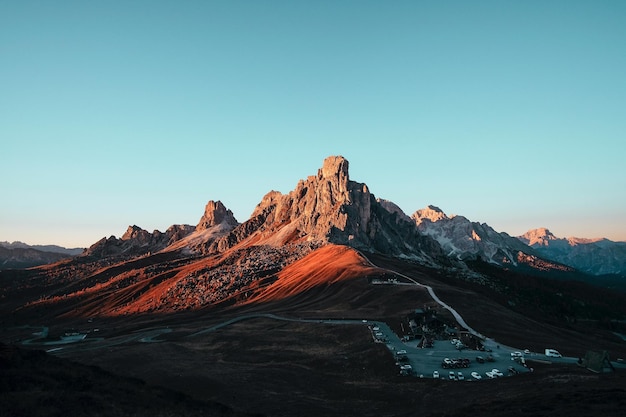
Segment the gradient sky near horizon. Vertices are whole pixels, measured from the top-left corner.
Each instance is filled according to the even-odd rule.
[[[620,1],[262,1],[0,1],[0,240],[85,248],[105,236],[121,236],[129,224],[163,231],[172,224],[197,224],[208,200],[221,200],[243,223],[268,190],[291,191],[300,179],[314,174],[328,155],[342,155],[350,161],[350,179],[367,184],[374,195],[396,202],[407,214],[431,204],[516,236],[536,227],[547,227],[559,237],[605,237],[626,240],[626,1]]]

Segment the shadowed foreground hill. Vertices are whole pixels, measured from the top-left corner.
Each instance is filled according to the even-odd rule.
[[[0,343],[0,416],[14,417],[23,416],[134,416],[138,417],[193,416],[232,417],[250,415],[237,413],[229,407],[218,403],[208,403],[192,399],[186,395],[164,388],[151,386],[140,380],[114,375],[95,366],[88,366],[51,356],[41,351],[29,351],[6,345]]]

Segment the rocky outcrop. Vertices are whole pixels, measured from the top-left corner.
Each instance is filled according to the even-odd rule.
[[[171,244],[180,240],[184,238],[190,234],[195,230],[194,226],[188,225],[182,224],[184,225],[173,225],[168,228],[164,234],[165,236],[163,243],[167,242],[166,245],[171,245]]]
[[[103,238],[91,246],[82,255],[101,258],[106,257],[130,257],[139,256],[160,251],[177,241],[184,238],[195,230],[195,227],[190,225],[174,225],[169,227],[164,233],[157,230],[151,233],[135,225],[128,227],[125,233],[119,239],[114,236],[107,238]]]
[[[565,264],[581,271],[595,275],[614,274],[626,276],[626,242],[616,242],[606,239],[558,238],[546,228],[541,228],[528,231],[517,239],[528,245],[544,258]]]
[[[564,242],[558,243],[559,239],[546,228],[537,228],[529,231],[523,235],[517,238],[527,245],[533,247],[545,246],[549,246],[551,242],[556,243],[554,244],[559,245]],[[560,240],[564,241],[564,239]]]
[[[422,259],[439,259],[446,263],[445,256],[437,243],[431,239],[420,234],[413,223],[396,211],[389,211],[378,201],[365,184],[351,181],[349,175],[349,162],[341,156],[332,156],[325,159],[322,166],[315,175],[299,181],[294,190],[287,194],[272,191],[265,195],[254,211],[250,219],[236,228],[227,236],[214,243],[208,251],[220,251],[246,241],[256,244],[282,245],[292,242],[331,243],[348,245],[363,250]]]
[[[216,242],[228,234],[239,225],[231,210],[227,209],[221,201],[215,201],[211,200],[205,205],[205,210],[194,231],[190,234],[170,245],[166,250],[182,250],[186,253],[193,254],[198,254],[209,253],[217,251],[218,244]],[[222,244],[222,247],[226,246]]]
[[[224,224],[233,228],[239,224],[235,218],[231,210],[226,208],[221,201],[216,201],[210,200],[206,205],[204,213],[196,227],[195,231],[202,231],[221,224]]]
[[[516,264],[519,257],[519,252],[531,254],[535,253],[529,247],[505,233],[499,233],[485,223],[472,222],[463,216],[448,216],[439,208],[431,205],[414,213],[412,218],[420,231],[438,241],[449,256],[461,259],[474,259],[479,258],[485,261],[501,265],[506,264]]]

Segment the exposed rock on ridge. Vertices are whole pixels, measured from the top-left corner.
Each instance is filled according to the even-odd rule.
[[[235,218],[231,210],[226,208],[220,200],[216,201],[211,200],[207,204],[203,215],[196,227],[195,231],[202,231],[221,224],[223,223],[234,228],[239,224]]]
[[[129,257],[139,256],[160,251],[170,251],[182,249],[193,252],[202,252],[202,248],[213,243],[217,239],[224,236],[239,224],[233,215],[232,211],[226,208],[221,201],[210,200],[205,206],[205,210],[197,226],[187,225],[172,225],[164,233],[157,230],[151,233],[135,225],[129,226],[120,239],[113,236],[101,239],[85,251],[84,256],[106,257],[108,256]]]
[[[551,241],[557,241],[558,239],[555,235],[550,232],[547,228],[537,228],[529,231],[523,235],[518,237],[522,242],[532,247],[544,246],[548,246]]]
[[[486,261],[498,264],[510,263],[516,264],[519,258],[518,253],[521,252],[531,254],[535,253],[528,246],[524,245],[518,240],[505,233],[498,233],[488,225],[473,222],[462,216],[448,216],[439,208],[431,205],[414,213],[412,218],[420,231],[430,236],[439,242],[449,256],[464,259],[480,258]]]
[[[117,256],[126,257],[138,256],[162,250],[168,246],[190,234],[196,227],[189,225],[172,225],[164,233],[157,230],[151,233],[135,225],[128,227],[125,233],[119,239],[114,236],[107,238],[103,238],[94,244],[85,251],[82,256],[105,257]]]
[[[239,225],[231,210],[227,209],[220,200],[216,201],[210,200],[205,207],[204,213],[196,227],[194,232],[172,244],[166,250],[170,251],[181,249],[185,252],[192,253],[205,253],[210,252],[209,248],[216,248],[218,240],[222,238]]]
[[[571,266],[581,271],[596,275],[609,274],[616,274],[626,276],[626,242],[615,242],[605,239],[558,238],[546,228],[541,228],[528,231],[517,239],[527,244],[543,257],[558,262]]]
[[[400,215],[386,210],[369,191],[367,185],[349,180],[349,162],[341,156],[331,156],[326,159],[316,175],[299,181],[295,189],[288,194],[272,191],[265,195],[254,211],[250,219],[233,230],[229,235],[210,246],[207,251],[221,251],[240,243],[282,245],[292,242],[331,243],[348,245],[360,249],[423,259],[439,258],[445,262],[445,257],[439,245],[431,239],[420,235],[412,222],[408,221]]]

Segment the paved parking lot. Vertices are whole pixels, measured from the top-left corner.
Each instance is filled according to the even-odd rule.
[[[486,373],[496,368],[505,376],[510,375],[509,366],[519,373],[530,371],[516,361],[511,360],[511,353],[519,351],[519,349],[500,345],[490,340],[485,341],[485,348],[492,352],[466,349],[459,350],[448,340],[435,340],[432,348],[417,348],[418,340],[403,341],[384,323],[372,321],[371,325],[373,337],[378,341],[385,344],[396,358],[398,351],[407,352],[399,356],[407,358],[398,362],[400,371],[400,365],[410,365],[411,369],[406,372],[419,377],[433,377],[433,372],[438,371],[440,378],[449,379],[449,372],[453,371],[457,379],[460,371],[465,380],[473,380],[470,372],[476,372],[484,379],[488,378]],[[455,369],[451,368],[447,369],[442,366],[444,358],[454,359],[465,358],[469,360],[469,367]],[[489,354],[495,361],[482,363],[477,362],[476,358],[480,356],[486,359]],[[523,355],[528,358],[546,359],[544,355],[535,353]]]

